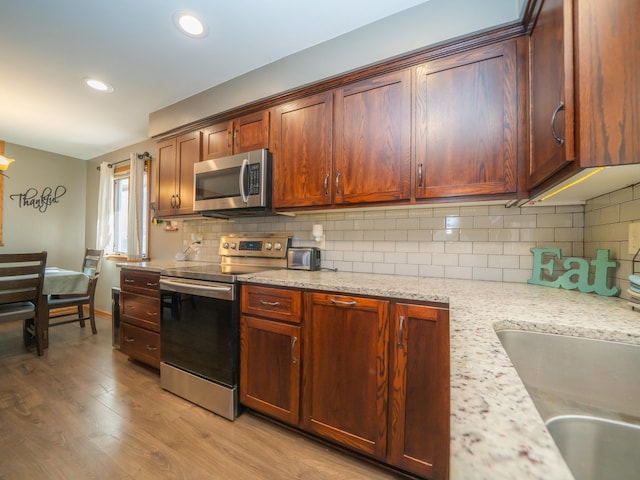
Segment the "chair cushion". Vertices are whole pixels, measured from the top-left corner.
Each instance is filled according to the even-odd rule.
[[[17,303],[3,304],[0,305],[0,321],[7,320],[11,320],[26,319],[33,318],[35,314],[35,305],[31,302],[15,302]]]
[[[88,303],[91,297],[87,296],[69,297],[59,298],[53,298],[50,295],[48,299],[48,304],[49,308],[56,308],[62,306],[71,305],[81,303]]]

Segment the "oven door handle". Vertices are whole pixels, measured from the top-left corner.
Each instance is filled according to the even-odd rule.
[[[200,292],[208,296],[215,295],[225,296],[226,297],[233,296],[233,286],[231,285],[227,286],[205,285],[188,282],[167,280],[168,279],[160,279],[160,289],[163,290],[163,287],[168,287],[164,290],[174,291],[180,293],[185,293]]]

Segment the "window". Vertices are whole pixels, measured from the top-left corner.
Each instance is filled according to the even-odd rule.
[[[114,233],[113,238],[114,244],[113,253],[117,255],[126,255],[127,250],[128,232],[129,186],[129,166],[117,168],[114,173],[114,197],[113,202],[114,212]],[[148,258],[148,236],[149,214],[149,207],[148,166],[146,165],[143,180],[143,198],[141,226],[142,236],[142,254],[143,258]]]

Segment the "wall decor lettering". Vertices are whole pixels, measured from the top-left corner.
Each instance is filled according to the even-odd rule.
[[[530,248],[533,255],[533,271],[528,283],[538,285],[572,290],[577,289],[586,293],[594,292],[603,296],[618,296],[621,289],[615,286],[607,287],[608,269],[617,267],[618,263],[609,259],[609,250],[601,249],[597,250],[595,259],[590,262],[582,258],[574,257],[567,257],[562,264],[565,272],[557,274],[554,267],[556,258],[559,261],[562,257],[560,248]],[[589,283],[591,272],[593,266],[593,282]]]
[[[49,206],[59,203],[60,199],[67,191],[66,187],[60,185],[54,188],[52,187],[44,187],[41,193],[34,187],[29,188],[23,193],[12,194],[9,196],[11,200],[18,200],[19,208],[26,207],[31,207],[43,213],[46,212]]]

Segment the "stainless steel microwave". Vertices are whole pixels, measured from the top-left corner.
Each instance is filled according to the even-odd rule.
[[[209,216],[221,217],[267,213],[271,211],[271,154],[265,149],[194,163],[194,211]]]

